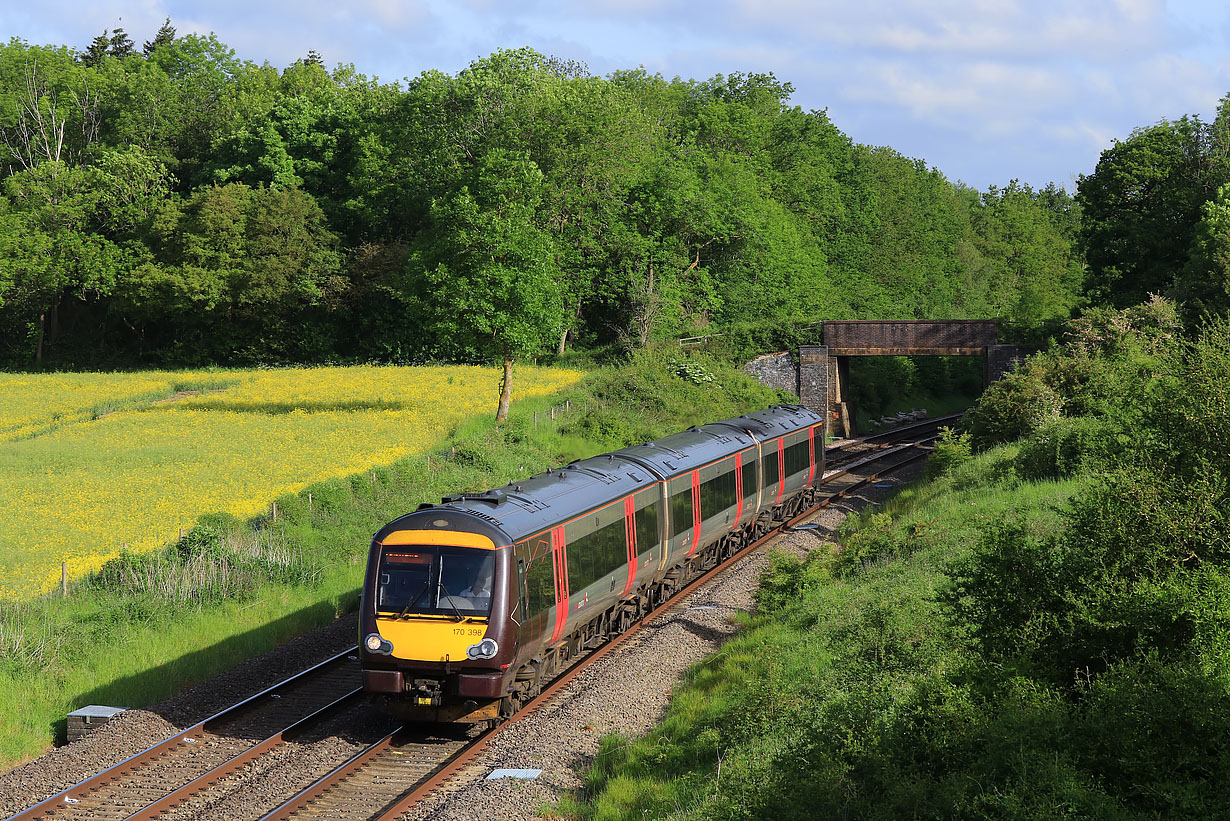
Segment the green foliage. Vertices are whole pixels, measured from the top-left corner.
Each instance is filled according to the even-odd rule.
[[[755,599],[758,613],[769,613],[780,611],[799,597],[807,586],[825,582],[828,578],[827,568],[819,561],[821,553],[813,552],[802,559],[792,554],[775,550],[769,553],[769,566],[760,577]]]
[[[1204,124],[1196,117],[1185,116],[1175,121],[1163,120],[1152,126],[1138,129],[1103,152],[1094,173],[1079,177],[1077,198],[1082,210],[1082,241],[1088,266],[1088,289],[1096,303],[1124,307],[1137,304],[1152,294],[1165,292],[1188,261],[1190,248],[1204,205],[1224,182],[1230,181],[1230,171],[1221,152],[1215,126]]]
[[[1020,476],[1028,480],[1056,479],[1099,470],[1116,462],[1121,452],[1134,449],[1128,435],[1124,433],[1111,421],[1094,417],[1076,417],[1059,419],[1038,429],[1022,440],[1014,466]]]
[[[973,448],[971,434],[948,427],[940,427],[940,439],[935,441],[934,450],[927,461],[926,474],[927,479],[949,474],[956,468],[968,462],[972,458]]]
[[[1230,330],[1224,320],[1208,325],[1195,340],[1177,335],[1174,305],[1155,300],[1127,311],[1093,311],[1071,326],[1065,343],[1017,371],[1062,399],[1062,415],[1036,426],[1020,443],[970,454],[972,435],[946,436],[957,457],[927,483],[905,489],[881,509],[846,520],[836,556],[772,557],[759,593],[761,612],[718,654],[696,666],[674,698],[662,725],[642,740],[606,739],[607,760],[588,774],[585,798],[568,808],[578,817],[749,818],[1039,818],[1221,818],[1230,813],[1225,764],[1230,753],[1230,466],[1225,437],[1230,420]],[[986,398],[1005,419],[1031,407],[1018,384],[1011,393]]]
[[[381,84],[344,66],[329,73],[316,58],[299,60],[282,70],[240,59],[214,36],[178,35],[168,19],[138,54],[124,31],[105,32],[82,54],[12,41],[0,49],[0,122],[7,202],[0,209],[0,360],[22,365],[41,357],[60,366],[390,360],[530,358],[575,347],[631,350],[674,337],[724,332],[722,347],[732,359],[811,341],[806,327],[820,318],[1003,316],[1031,329],[1077,305],[1071,201],[1062,190],[1010,185],[983,195],[949,183],[939,172],[889,150],[856,146],[823,113],[790,106],[791,85],[769,74],[732,74],[698,82],[620,70],[605,78],[529,49],[499,51],[452,75],[430,70],[404,83]]]
[[[1047,380],[1048,374],[1036,360],[1013,370],[991,385],[963,421],[970,435],[974,447],[981,449],[1020,438],[1058,420],[1063,409],[1064,398]]]

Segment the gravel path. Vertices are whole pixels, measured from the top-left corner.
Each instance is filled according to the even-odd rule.
[[[652,621],[628,643],[587,670],[550,704],[508,728],[448,791],[435,794],[405,818],[410,819],[529,819],[541,817],[540,809],[583,785],[578,772],[589,763],[603,735],[614,732],[633,737],[649,731],[663,717],[673,689],[690,666],[712,653],[734,632],[733,613],[752,610],[757,581],[768,562],[764,549],[744,559],[675,608]],[[305,667],[353,646],[357,628],[352,614],[158,704],[123,713],[86,738],[57,749],[0,776],[0,818],[12,814],[134,754]],[[256,817],[272,806],[267,797],[292,793],[309,770],[321,775],[374,731],[353,726],[347,731],[295,746],[236,775],[237,793],[210,806],[194,805],[191,817],[229,819]],[[847,514],[892,492],[871,487],[848,500],[826,508],[810,520],[822,525],[817,530],[788,533],[774,542],[773,547],[803,554],[829,541]],[[484,779],[495,768],[527,768],[544,770],[534,781]],[[898,485],[915,477],[921,468],[912,466],[888,481]]]

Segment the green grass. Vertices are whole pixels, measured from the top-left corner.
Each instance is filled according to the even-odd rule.
[[[643,738],[607,737],[586,776],[586,793],[563,800],[557,809],[564,815],[588,819],[661,818],[840,818],[861,805],[855,816],[909,817],[943,814],[934,795],[918,793],[913,803],[878,807],[863,796],[851,806],[851,792],[859,782],[886,776],[897,751],[908,747],[910,734],[960,719],[961,698],[936,699],[951,686],[946,676],[963,661],[946,632],[936,596],[946,583],[946,568],[975,541],[985,523],[1025,511],[1040,533],[1060,528],[1057,508],[1080,487],[1076,481],[1022,484],[1007,468],[1016,454],[1005,448],[974,458],[940,479],[907,487],[881,508],[848,521],[844,539],[865,549],[857,559],[816,550],[807,561],[776,554],[762,583],[759,612],[719,653],[694,667],[674,695],[663,723]],[[928,715],[931,703],[938,700],[952,715]]]
[[[371,535],[389,520],[449,493],[483,490],[579,458],[789,399],[714,361],[704,363],[719,377],[715,383],[697,386],[671,375],[666,356],[650,351],[623,367],[599,370],[566,393],[514,403],[508,423],[498,426],[487,416],[469,420],[425,453],[345,478],[328,480],[277,500],[277,522],[265,516],[246,521],[220,514],[202,517],[183,543],[145,554],[123,556],[92,577],[71,584],[67,599],[54,595],[23,604],[0,604],[0,764],[12,765],[37,755],[63,733],[65,713],[91,703],[136,707],[159,700],[354,608]],[[567,403],[572,407],[552,420],[550,410]]]

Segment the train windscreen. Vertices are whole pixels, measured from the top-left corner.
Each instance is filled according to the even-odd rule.
[[[376,599],[377,612],[382,615],[450,615],[460,618],[489,616],[495,555],[489,550],[431,546],[398,546],[385,549],[380,565]]]

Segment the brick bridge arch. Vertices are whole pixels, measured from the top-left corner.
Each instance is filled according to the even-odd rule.
[[[823,345],[800,345],[796,388],[802,404],[824,415],[832,432],[839,435],[851,436],[854,432],[847,389],[850,356],[916,356],[925,355],[948,356],[979,356],[984,358],[984,386],[1000,377],[1019,356],[1016,346],[999,344],[997,320],[919,320],[897,321],[860,320],[856,321],[825,321],[821,323]]]

